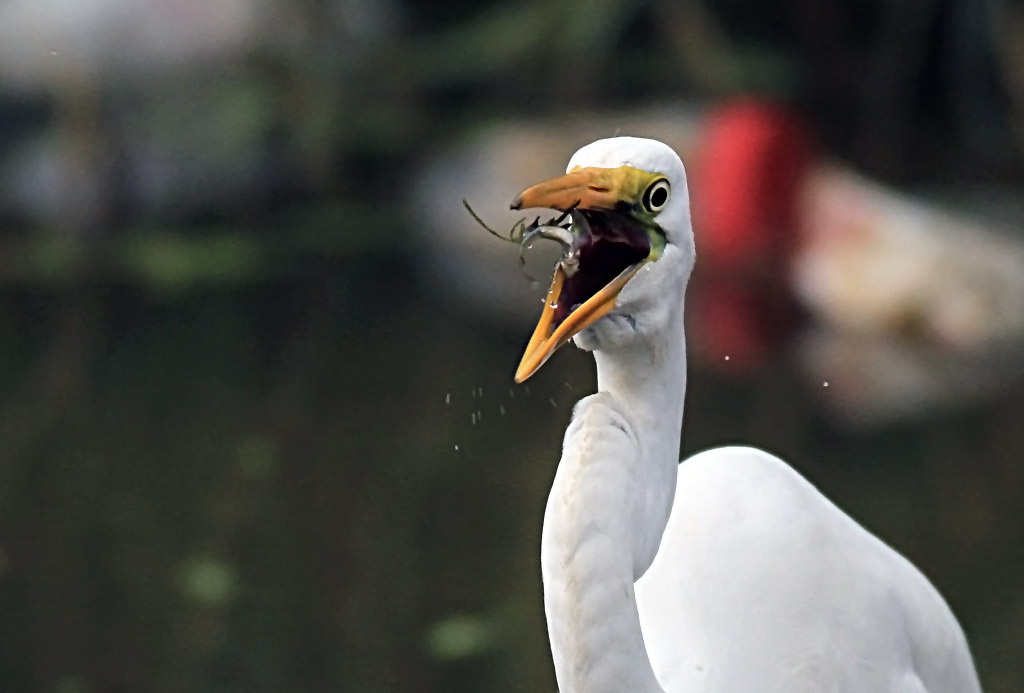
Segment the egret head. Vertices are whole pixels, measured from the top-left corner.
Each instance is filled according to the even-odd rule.
[[[620,299],[634,299],[638,305],[656,300],[655,294],[673,262],[658,262],[667,256],[683,260],[684,268],[678,280],[684,284],[694,257],[686,176],[682,162],[671,148],[656,140],[626,137],[599,140],[583,147],[570,158],[566,175],[532,186],[514,199],[511,208],[544,207],[581,214],[586,221],[573,249],[579,255],[578,270],[569,276],[561,265],[557,267],[542,315],[514,378],[520,383],[537,371],[557,348],[613,310]],[[676,298],[661,297],[662,302]]]

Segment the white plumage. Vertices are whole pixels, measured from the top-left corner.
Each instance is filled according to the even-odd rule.
[[[677,463],[686,377],[682,297],[695,259],[685,172],[677,154],[659,141],[617,137],[592,143],[572,156],[566,177],[530,188],[514,206],[561,206],[552,201],[580,197],[582,207],[607,205],[617,195],[643,215],[634,183],[659,173],[671,183],[672,197],[659,213],[650,215],[669,241],[658,257],[652,255],[605,305],[611,312],[592,320],[577,318],[589,302],[566,317],[578,346],[595,353],[599,391],[576,405],[545,513],[542,546],[545,609],[558,685],[564,693],[642,692],[657,691],[740,693],[809,691],[967,693],[980,690],[964,635],[943,599],[915,567],[848,517],[784,462],[760,450],[743,447],[718,448]],[[521,380],[534,372],[559,344],[543,317],[520,368]],[[626,171],[609,186],[606,174],[611,169]]]

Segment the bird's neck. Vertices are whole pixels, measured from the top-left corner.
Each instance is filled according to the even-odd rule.
[[[608,394],[628,418],[641,444],[644,461],[647,467],[667,468],[674,472],[678,464],[686,382],[686,359],[681,310],[677,319],[671,322],[671,335],[639,349],[621,352],[595,351],[598,392]]]
[[[681,309],[662,326],[654,341],[635,348],[596,353],[599,393],[580,401],[565,437],[564,449],[545,513],[542,560],[548,628],[559,686],[563,693],[616,691],[661,692],[645,648],[633,584],[649,567],[657,552],[674,497],[685,384],[685,353]]]

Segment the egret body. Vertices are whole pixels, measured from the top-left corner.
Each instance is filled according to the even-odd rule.
[[[943,598],[913,565],[847,516],[782,460],[747,446],[717,448],[677,462],[687,376],[683,316],[684,294],[695,258],[685,171],[679,158],[668,146],[654,140],[620,137],[587,144],[570,159],[567,175],[530,188],[513,201],[513,208],[542,207],[607,218],[578,239],[579,268],[570,275],[559,265],[545,308],[515,378],[520,382],[531,376],[568,339],[595,355],[599,391],[576,404],[545,511],[541,551],[545,609],[557,681],[562,693],[756,693],[760,692],[969,693],[980,689],[965,637]]]

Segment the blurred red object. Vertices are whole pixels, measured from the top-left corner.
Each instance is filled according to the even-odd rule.
[[[801,120],[784,106],[752,98],[723,104],[709,112],[692,159],[692,214],[699,256],[691,291],[691,317],[699,327],[690,333],[697,355],[711,365],[734,373],[756,370],[799,323],[800,311],[789,289],[789,273],[793,257],[801,242],[800,196],[812,159],[812,138]]]

